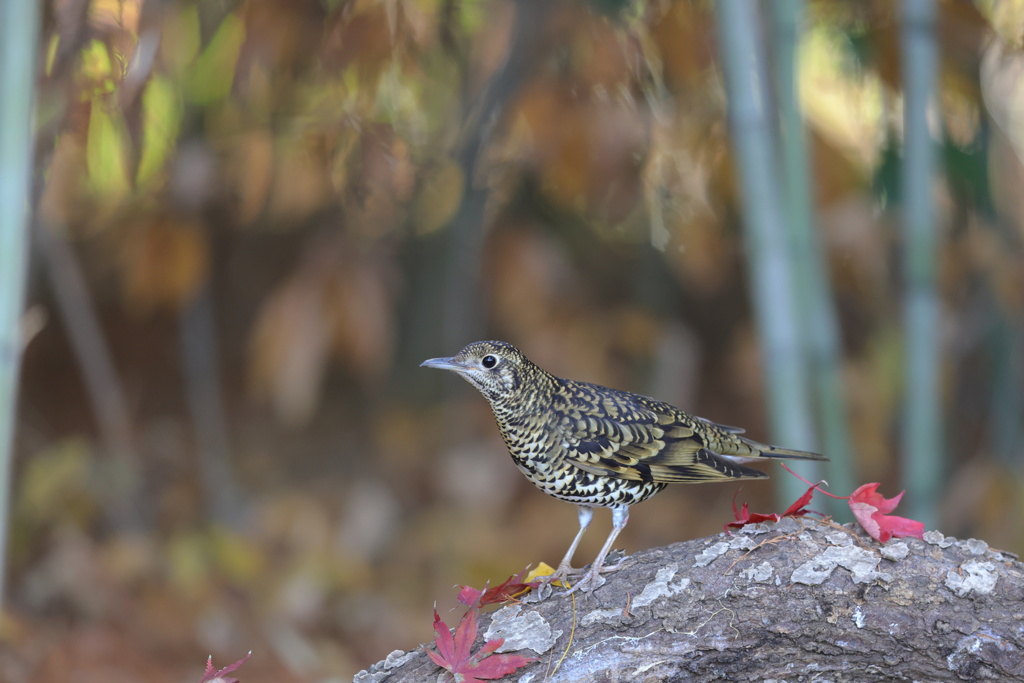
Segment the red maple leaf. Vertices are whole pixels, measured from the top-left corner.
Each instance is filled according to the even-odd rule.
[[[847,500],[853,514],[864,530],[877,541],[884,543],[893,537],[923,537],[924,523],[906,518],[889,515],[897,506],[903,495],[904,491],[889,500],[877,493],[878,483],[871,483],[860,486],[849,496],[837,496],[818,487],[822,482],[813,485],[782,463],[781,467],[811,487],[781,515],[775,514],[766,515],[758,513],[749,513],[746,503],[742,507],[742,511],[736,511],[734,495],[733,508],[736,521],[726,524],[726,530],[730,527],[739,528],[750,523],[766,521],[777,521],[784,516],[801,516],[811,511],[804,510],[815,490],[836,499]]]
[[[504,638],[487,641],[476,653],[472,653],[472,646],[477,634],[477,608],[473,607],[465,613],[453,635],[434,609],[434,617],[435,643],[439,653],[426,652],[434,663],[452,673],[456,683],[476,683],[483,680],[494,680],[499,679],[536,660],[518,655],[492,653],[503,644]]]
[[[887,515],[896,508],[904,493],[903,492],[888,500],[876,491],[880,483],[869,483],[858,488],[849,497],[849,505],[856,519],[870,536],[883,544],[893,537],[923,537],[924,523],[903,517]]]
[[[748,503],[743,503],[741,510],[736,510],[736,493],[733,499],[733,509],[735,520],[725,525],[726,531],[730,528],[742,528],[744,525],[769,521],[777,522],[784,517],[800,517],[809,513],[820,514],[804,508],[810,503],[814,491],[818,489],[818,483],[809,487],[806,492],[790,505],[783,514],[775,513],[766,514],[762,513],[749,513]]]
[[[212,656],[208,657],[203,678],[198,683],[239,683],[238,679],[231,677],[224,677],[224,674],[231,673],[237,669],[251,657],[252,653],[251,650],[246,656],[237,661],[233,664],[218,670],[214,670],[212,663]]]
[[[522,582],[527,570],[525,569],[519,573],[508,578],[500,585],[490,588],[485,585],[484,589],[480,590],[463,585],[458,595],[458,601],[462,604],[472,607],[507,602],[523,594],[540,585],[540,581]]]

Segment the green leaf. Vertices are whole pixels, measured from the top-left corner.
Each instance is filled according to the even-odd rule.
[[[96,97],[92,102],[87,141],[86,160],[90,183],[94,191],[105,199],[112,201],[117,201],[125,197],[130,189],[126,160],[127,135],[122,122],[117,112],[108,112],[102,98]]]
[[[141,157],[137,174],[137,183],[142,184],[149,180],[162,169],[169,155],[173,152],[180,129],[182,107],[178,92],[167,78],[160,76],[153,76],[147,85],[142,97],[143,123]]]
[[[237,61],[245,35],[243,21],[234,15],[228,15],[222,23],[206,48],[187,72],[185,80],[185,94],[189,101],[201,105],[208,105],[223,99],[229,94],[234,80]]]

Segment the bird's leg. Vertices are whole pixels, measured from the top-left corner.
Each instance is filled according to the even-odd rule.
[[[569,575],[574,570],[571,566],[571,561],[578,546],[593,517],[593,508],[582,505],[578,507],[578,516],[580,528],[566,554],[560,563],[556,571],[552,576],[552,581],[559,580],[565,582]]]
[[[605,583],[605,579],[600,576],[604,562],[616,538],[628,522],[629,514],[627,505],[619,505],[612,508],[613,522],[613,528],[590,569],[579,582],[572,587],[569,592],[580,590],[587,592],[594,590]],[[620,563],[603,571],[613,571],[619,567]]]

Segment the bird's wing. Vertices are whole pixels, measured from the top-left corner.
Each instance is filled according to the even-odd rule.
[[[563,405],[557,406],[562,436],[560,446],[565,457],[576,466],[588,472],[632,480],[660,483],[696,483],[721,480],[766,477],[763,472],[737,464],[713,450],[715,439],[708,439],[710,423],[699,422],[666,404],[623,392],[606,393],[605,389],[601,394],[585,392],[568,396]]]
[[[743,434],[747,431],[744,428],[716,423],[698,416],[694,416],[694,419],[728,433],[735,434]]]

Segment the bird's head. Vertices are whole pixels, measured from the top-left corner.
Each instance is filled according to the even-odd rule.
[[[452,357],[430,359],[423,362],[421,366],[453,371],[475,387],[493,404],[500,404],[524,393],[536,391],[539,383],[543,383],[549,376],[525,357],[517,348],[505,342],[497,341],[480,341],[469,344]]]

